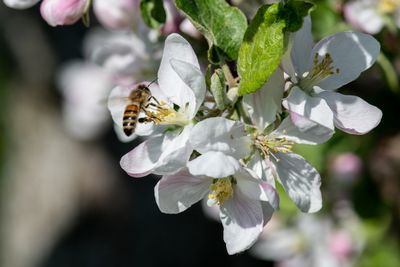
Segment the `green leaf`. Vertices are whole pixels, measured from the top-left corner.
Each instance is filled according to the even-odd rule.
[[[280,4],[274,4],[272,5],[264,5],[258,10],[254,18],[250,24],[245,34],[242,45],[240,48],[238,62],[238,70],[241,80],[239,90],[239,95],[243,95],[255,92],[264,84],[280,63],[284,51],[285,45],[284,30],[286,26],[285,20],[279,17]]]
[[[153,28],[159,28],[166,20],[166,13],[164,9],[163,2],[162,0],[141,0],[140,5],[141,14],[145,23],[150,27]]]
[[[288,33],[296,31],[300,29],[302,25],[304,17],[309,13],[313,5],[303,1],[298,1],[292,0],[284,4],[280,3],[273,4],[260,7],[250,24],[246,32],[241,46],[239,51],[238,64],[238,70],[241,80],[239,90],[239,95],[243,95],[255,92],[263,86],[279,65],[282,57],[286,50],[286,46]]]
[[[285,29],[291,32],[295,32],[298,31],[301,27],[303,23],[303,18],[308,15],[314,6],[312,3],[304,2],[306,1],[302,1],[290,0],[292,1],[288,1],[285,5],[283,5],[280,12],[283,18],[287,23],[287,28]]]
[[[245,16],[238,8],[230,6],[225,0],[176,0],[176,4],[177,8],[184,12],[199,31],[204,35],[208,42],[210,47],[209,54],[210,61],[214,63],[218,63],[226,59],[229,60],[236,60],[238,56],[238,52],[245,32],[247,27],[247,20]]]
[[[219,110],[223,110],[226,108],[226,104],[229,102],[226,95],[225,82],[225,78],[223,73],[221,69],[217,69],[211,77],[211,83],[210,90],[215,100],[216,105]]]

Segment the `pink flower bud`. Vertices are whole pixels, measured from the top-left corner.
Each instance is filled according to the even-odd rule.
[[[43,18],[48,24],[52,26],[63,25],[70,25],[76,22],[82,17],[86,10],[87,5],[89,0],[44,0],[41,5],[40,10],[41,14]]]
[[[356,155],[352,153],[344,153],[334,157],[329,164],[329,168],[332,175],[337,179],[350,182],[356,179],[360,175],[362,168],[362,162],[360,158]]]
[[[344,259],[350,256],[353,250],[352,247],[352,240],[351,242],[350,236],[343,232],[337,232],[332,235],[329,241],[329,247],[332,254],[338,259]]]
[[[94,0],[93,4],[94,12],[97,18],[101,24],[105,27],[113,30],[122,29],[129,29],[132,25],[136,17],[138,17],[138,12],[139,6],[137,0]]]

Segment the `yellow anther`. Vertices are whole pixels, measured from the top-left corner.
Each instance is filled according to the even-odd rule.
[[[255,145],[262,153],[265,157],[273,156],[274,157],[273,153],[281,152],[282,153],[288,153],[292,151],[292,149],[294,142],[290,141],[283,137],[277,137],[273,135],[269,136],[264,135],[260,135],[256,137],[255,141]]]
[[[222,205],[226,200],[230,199],[233,195],[233,178],[230,177],[215,179],[213,183],[210,186],[210,192],[207,197],[211,200],[215,200],[218,205]]]
[[[334,69],[333,63],[333,59],[329,53],[326,53],[322,59],[321,61],[319,58],[320,56],[317,52],[314,56],[313,62],[313,66],[311,70],[300,82],[300,87],[304,90],[311,90],[313,86],[314,85],[322,81],[331,75],[335,74],[339,74],[340,70],[338,68]]]

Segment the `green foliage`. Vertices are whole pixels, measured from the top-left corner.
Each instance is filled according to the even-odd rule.
[[[254,18],[250,24],[245,34],[242,45],[239,51],[238,66],[238,70],[241,80],[239,94],[243,95],[256,92],[268,79],[273,73],[279,65],[282,57],[285,52],[286,48],[287,33],[296,31],[301,28],[304,16],[308,14],[313,5],[309,3],[301,1],[289,1],[284,4],[280,3],[262,6],[257,12]]]
[[[166,13],[164,9],[163,2],[162,0],[141,0],[140,4],[140,8],[142,16],[144,21],[149,27],[154,28],[159,28],[166,20]]]
[[[238,56],[238,52],[245,32],[247,27],[247,20],[243,13],[238,8],[230,6],[225,0],[204,0],[200,1],[192,0],[176,0],[176,4],[177,8],[184,12],[192,22],[197,29],[204,35],[208,42],[210,48],[209,51],[209,59],[212,63],[217,64],[225,60],[236,60]]]
[[[226,108],[226,104],[228,101],[226,96],[225,83],[225,78],[223,73],[221,69],[217,69],[211,77],[211,84],[210,88],[211,92],[214,96],[215,102],[219,110],[223,110]]]

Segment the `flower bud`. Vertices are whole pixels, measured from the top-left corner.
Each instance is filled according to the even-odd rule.
[[[40,10],[41,14],[43,18],[48,24],[52,26],[63,25],[69,25],[73,24],[79,20],[87,10],[87,5],[89,0],[44,0],[41,5]]]
[[[137,0],[94,0],[93,5],[94,12],[99,22],[105,27],[114,30],[125,29],[129,29],[133,24],[135,19],[138,15],[138,10],[139,6]]]
[[[18,9],[25,9],[31,7],[40,1],[41,0],[3,0],[4,4],[9,7],[11,8]]]

